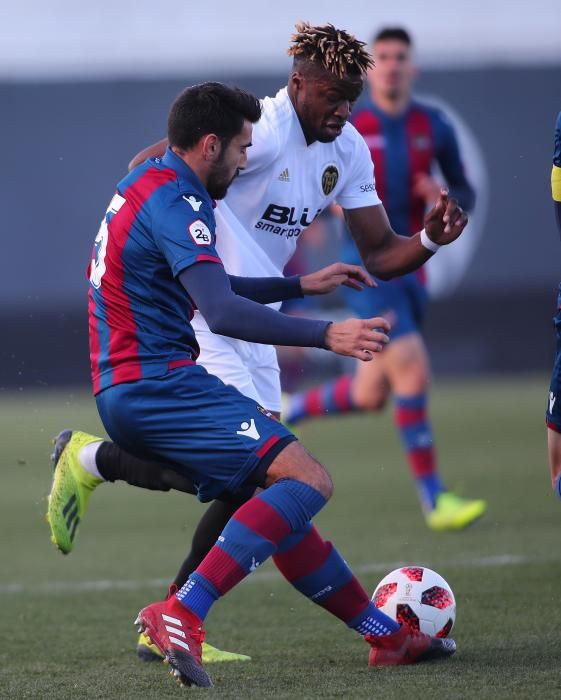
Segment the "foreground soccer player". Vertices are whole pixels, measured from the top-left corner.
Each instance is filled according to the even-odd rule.
[[[92,377],[98,410],[108,434],[125,449],[167,462],[195,483],[201,501],[211,500],[226,491],[248,500],[238,508],[213,547],[181,589],[141,610],[136,622],[158,648],[182,684],[206,687],[213,685],[201,663],[202,624],[212,605],[271,555],[279,569],[298,590],[363,636],[370,646],[371,665],[393,665],[449,656],[455,651],[455,642],[409,632],[376,608],[331,543],[325,542],[310,522],[331,497],[333,485],[327,471],[297,441],[289,431],[257,403],[196,365],[198,346],[189,320],[196,305],[215,331],[256,342],[314,346],[368,361],[387,343],[389,324],[382,318],[331,323],[288,317],[261,304],[286,298],[292,290],[292,280],[233,278],[226,275],[215,247],[215,223],[211,197],[221,199],[238,171],[244,168],[252,130],[261,113],[258,101],[249,94],[211,82],[185,90],[171,108],[168,131],[170,146],[162,159],[150,160],[120,182],[98,234],[90,272],[89,312]],[[257,486],[265,489],[257,496],[251,496]]]
[[[557,345],[556,356],[551,378],[546,415],[548,442],[548,454],[551,478],[554,490],[561,499],[561,404],[559,400],[561,393],[561,286],[560,284],[558,298],[558,310],[554,320],[556,331]],[[557,118],[555,129],[553,162],[551,174],[551,190],[554,203],[557,224],[561,235],[561,111]]]
[[[234,180],[224,201],[217,204],[218,234],[217,249],[229,273],[282,276],[282,270],[295,249],[298,238],[317,212],[336,200],[342,205],[360,251],[370,271],[386,279],[410,271],[426,261],[432,253],[425,245],[450,243],[460,234],[468,220],[456,203],[441,192],[438,204],[425,218],[426,231],[408,239],[394,234],[376,194],[371,157],[363,140],[352,126],[345,123],[352,104],[362,90],[362,79],[370,60],[363,44],[343,30],[301,24],[289,52],[295,59],[287,88],[263,102],[263,115],[255,126],[246,169]],[[168,465],[140,459],[120,447],[80,433],[63,433],[55,451],[55,476],[49,507],[49,520],[54,541],[65,553],[72,549],[78,529],[78,519],[85,513],[91,489],[104,481],[122,480],[147,488],[193,492],[194,485]],[[234,340],[213,333],[198,313],[193,320],[202,353],[198,363],[275,414],[280,410],[281,394],[275,348]],[[192,549],[173,582],[180,588],[208,552],[240,502],[223,492],[203,517],[195,533]],[[166,144],[158,144],[134,161],[139,162],[151,154],[162,154]],[[151,658],[144,643],[140,643],[142,658]],[[64,512],[64,506],[73,495],[73,506]]]
[[[357,365],[355,373],[291,396],[283,410],[283,419],[293,426],[308,419],[358,411],[381,411],[392,396],[394,404],[394,421],[406,453],[411,473],[417,486],[427,525],[435,531],[460,530],[481,517],[487,508],[484,500],[462,498],[446,489],[438,469],[433,433],[428,412],[428,390],[430,382],[430,365],[422,330],[428,300],[422,268],[390,282],[381,281],[377,289],[355,298],[346,295],[349,306],[358,317],[381,315],[394,319],[391,343],[375,363]],[[380,31],[373,40],[372,49],[375,65],[368,73],[368,93],[362,96],[353,110],[351,121],[367,142],[375,165],[377,191],[383,202],[392,227],[402,235],[414,235],[421,228],[425,210],[439,200],[440,187],[430,174],[434,163],[438,163],[453,194],[467,211],[474,204],[474,192],[465,175],[454,130],[442,111],[412,98],[412,85],[417,71],[413,62],[411,37],[403,28],[388,28]],[[344,260],[357,263],[359,257],[351,238],[347,237]]]

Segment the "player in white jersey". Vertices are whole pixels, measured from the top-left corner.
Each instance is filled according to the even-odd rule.
[[[225,200],[216,203],[217,248],[229,274],[244,276],[282,276],[284,267],[293,255],[299,238],[320,212],[335,201],[346,210],[378,206],[380,202],[375,189],[371,157],[365,142],[352,125],[345,122],[336,140],[323,143],[318,140],[309,146],[287,88],[282,88],[275,97],[264,99],[262,117],[255,126],[246,170],[234,181]],[[281,408],[281,393],[276,352],[274,348],[212,334],[202,316],[197,313],[193,322],[201,348],[200,362],[211,372],[253,398],[271,411],[279,413]],[[334,131],[338,133],[341,122],[336,120]]]
[[[228,274],[250,276],[281,276],[304,230],[322,210],[335,201],[342,207],[349,228],[368,272],[384,280],[410,272],[426,262],[439,247],[457,239],[468,219],[456,202],[443,190],[436,205],[426,216],[424,229],[412,237],[399,236],[393,231],[376,192],[372,160],[364,140],[347,120],[353,105],[362,90],[365,72],[371,60],[361,41],[331,25],[316,27],[300,22],[288,52],[294,59],[287,87],[263,101],[263,116],[254,128],[246,168],[230,187],[226,198],[217,205],[217,249]],[[278,416],[281,403],[279,372],[275,348],[212,334],[201,317],[192,320],[202,352],[197,362]],[[169,467],[139,460],[112,444],[78,433],[80,440],[69,439],[55,459],[71,463],[75,474],[83,470],[109,481],[120,479],[148,488],[190,490]],[[226,499],[211,503],[195,532],[191,551],[173,583],[181,587],[212,546],[240,502],[230,502]],[[131,163],[132,168],[149,157],[162,155],[168,142],[164,140],[140,152]],[[79,515],[81,520],[90,494],[86,493]],[[138,648],[144,658],[150,658],[145,643]]]

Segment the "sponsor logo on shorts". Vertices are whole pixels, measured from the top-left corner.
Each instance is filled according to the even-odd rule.
[[[253,418],[249,421],[251,422],[243,421],[240,427],[241,429],[235,432],[239,435],[251,438],[257,441],[261,437],[257,429],[255,424],[255,420]]]
[[[553,392],[549,392],[549,410],[550,414],[552,414],[554,409],[554,406],[556,401],[556,397]]]

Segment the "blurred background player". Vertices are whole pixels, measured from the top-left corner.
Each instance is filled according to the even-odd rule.
[[[368,317],[374,313],[387,315],[393,323],[391,344],[376,361],[356,368],[354,376],[346,375],[324,385],[293,395],[287,402],[284,420],[295,426],[305,419],[356,411],[380,411],[392,395],[394,403],[394,420],[406,452],[410,470],[416,482],[428,526],[437,531],[462,529],[484,514],[487,504],[482,500],[469,500],[447,491],[438,470],[432,429],[427,411],[430,365],[421,330],[428,300],[424,272],[422,268],[389,282],[379,281],[379,287],[352,299],[347,295],[347,302],[358,317]],[[353,110],[351,121],[366,140],[375,166],[376,187],[394,230],[403,235],[412,235],[422,227],[425,211],[436,202],[442,185],[430,174],[436,161],[452,194],[467,211],[474,206],[474,191],[465,175],[454,130],[444,112],[412,98],[412,88],[417,72],[413,59],[411,37],[403,27],[382,28],[373,38],[372,49],[375,65],[368,70],[367,89]],[[358,251],[348,235],[344,259],[359,260]]]
[[[548,440],[548,455],[553,489],[561,498],[561,406],[559,400],[561,393],[561,286],[560,284],[558,299],[558,310],[554,320],[557,340],[556,357],[551,379],[546,417]],[[551,174],[551,189],[554,202],[555,212],[558,229],[561,235],[561,111],[557,118],[555,129],[553,162]]]

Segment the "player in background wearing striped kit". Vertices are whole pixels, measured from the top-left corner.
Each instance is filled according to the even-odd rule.
[[[367,317],[375,313],[392,319],[392,337],[389,347],[369,366],[357,366],[354,375],[345,375],[327,383],[287,397],[282,415],[288,425],[295,426],[308,419],[357,412],[382,410],[391,398],[394,405],[393,418],[407,456],[410,471],[416,483],[427,526],[436,531],[460,530],[481,517],[487,508],[484,500],[463,498],[447,490],[438,469],[433,433],[428,411],[428,398],[430,367],[422,330],[428,299],[425,284],[425,273],[423,267],[391,281],[381,281],[374,293],[369,290],[355,299],[346,294],[348,304],[357,317]],[[394,229],[402,235],[413,235],[421,228],[425,210],[436,202],[441,188],[431,174],[432,165],[437,162],[452,194],[464,209],[469,210],[474,204],[474,192],[465,175],[454,130],[447,117],[441,110],[412,98],[411,91],[416,69],[413,62],[411,37],[403,28],[385,28],[373,38],[372,49],[375,65],[368,72],[368,88],[354,107],[350,120],[364,138],[370,150],[375,167],[376,187]],[[351,237],[347,235],[343,259],[356,262],[361,259]]]

